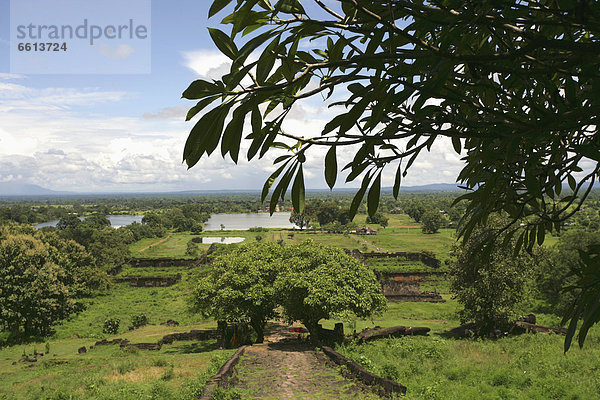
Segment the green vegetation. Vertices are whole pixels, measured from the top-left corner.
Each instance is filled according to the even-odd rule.
[[[243,244],[219,245],[209,260],[243,258],[245,246],[286,250],[299,249],[308,238],[316,244],[365,251],[431,252],[441,263],[440,268],[432,268],[418,261],[389,257],[367,259],[369,269],[382,272],[442,272],[420,278],[420,290],[438,291],[446,303],[389,303],[387,311],[364,320],[351,313],[328,313],[320,322],[330,330],[336,322],[343,322],[347,334],[368,327],[402,325],[431,327],[432,333],[430,338],[393,339],[361,345],[354,344],[340,348],[342,352],[374,372],[397,380],[409,388],[407,398],[423,399],[470,398],[476,390],[485,398],[518,398],[520,386],[528,397],[544,399],[543,392],[551,393],[560,398],[571,397],[589,398],[596,388],[594,361],[598,356],[598,329],[591,328],[584,351],[575,350],[562,357],[561,337],[542,335],[509,336],[495,341],[451,338],[446,331],[460,324],[462,305],[452,298],[448,276],[453,262],[455,230],[444,226],[435,234],[423,234],[420,223],[403,212],[420,203],[426,213],[432,209],[450,221],[456,221],[456,215],[449,206],[454,195],[438,194],[402,194],[398,202],[384,194],[380,207],[389,225],[383,229],[378,215],[373,219],[359,213],[350,226],[367,226],[378,231],[376,235],[322,232],[319,225],[305,230],[261,229],[193,233],[156,223],[166,210],[148,208],[146,223],[118,229],[107,228],[99,212],[84,222],[72,218],[62,229],[45,229],[41,232],[19,226],[35,238],[65,254],[70,254],[76,265],[90,265],[106,279],[106,272],[117,273],[116,278],[147,276],[166,277],[181,274],[180,282],[170,287],[132,287],[125,282],[90,287],[84,284],[93,275],[69,273],[71,288],[77,288],[77,310],[54,325],[54,333],[35,340],[9,345],[9,331],[0,332],[0,339],[5,347],[0,350],[0,399],[42,399],[61,398],[68,394],[77,399],[148,398],[163,399],[194,398],[207,379],[232,352],[217,350],[215,341],[175,342],[157,351],[121,349],[116,345],[89,347],[98,339],[126,338],[133,343],[155,342],[167,333],[216,328],[216,321],[188,311],[191,296],[199,278],[212,274],[226,276],[229,269],[215,264],[189,269],[185,267],[133,267],[126,262],[131,257],[159,257],[194,258],[186,254],[187,248],[197,244],[198,257],[211,246],[197,241],[206,236],[245,237]],[[522,308],[514,317],[534,311],[540,324],[559,326],[562,309],[573,300],[560,292],[564,284],[576,282],[576,277],[569,277],[570,267],[580,265],[579,251],[599,242],[597,233],[575,221],[559,236],[547,237],[543,247],[537,249]],[[302,308],[319,303],[331,310],[342,303],[334,293],[349,279],[322,279],[324,274],[298,271],[284,263],[268,262],[262,267],[277,268],[281,279],[270,286],[266,283],[257,299],[270,290],[273,295],[311,287],[314,291],[288,296]],[[315,196],[339,217],[350,205],[350,194],[331,193]],[[22,355],[45,350],[50,350],[34,364],[19,361]],[[115,335],[102,332],[105,320],[120,320]],[[261,265],[228,274],[230,281],[238,280]],[[330,256],[314,251],[298,258],[309,265],[309,259]],[[347,260],[342,264],[354,271],[356,260]],[[159,325],[169,319],[179,321],[179,326]],[[64,254],[59,259],[63,268],[70,267]],[[339,220],[323,227],[336,231]],[[76,352],[82,345],[89,349],[84,355]],[[568,382],[557,373],[564,367]],[[239,290],[240,294],[252,294],[253,290]],[[595,209],[599,204],[593,202],[586,208]],[[100,263],[95,260],[104,254],[108,255]],[[260,255],[254,258],[264,261],[267,257]],[[295,314],[289,303],[287,313]],[[589,366],[588,371],[573,366]],[[239,281],[244,288],[249,281]],[[290,319],[305,319],[298,315]]]
[[[257,335],[257,343],[262,343],[264,339],[264,328],[267,320],[276,316],[277,294],[274,284],[282,267],[281,246],[271,243],[246,244],[231,252],[216,258],[208,275],[199,281],[194,291],[193,300],[193,309],[207,317],[212,317],[217,320],[231,322],[248,322]]]
[[[476,324],[475,332],[480,335],[488,335],[496,329],[503,329],[520,315],[526,314],[522,308],[524,301],[528,298],[527,291],[532,289],[531,281],[534,267],[532,257],[527,254],[520,254],[514,255],[516,238],[504,246],[496,245],[489,250],[481,240],[483,236],[482,229],[476,229],[471,236],[463,241],[462,245],[454,248],[454,258],[450,272],[451,280],[451,289],[457,299],[463,306],[461,313],[461,322],[466,323],[472,321]],[[502,226],[505,222],[497,219],[489,221],[489,226]],[[499,243],[506,239],[504,235],[497,239]]]
[[[563,336],[538,334],[529,334],[492,341],[488,340],[456,340],[435,334],[431,337],[410,337],[382,340],[361,345],[353,344],[337,348],[340,352],[375,373],[402,383],[408,387],[406,399],[522,399],[575,398],[586,399],[596,398],[600,390],[600,382],[597,378],[597,360],[600,355],[600,335],[591,336],[588,340],[590,348],[582,351],[578,349],[565,356],[562,350]]]
[[[386,310],[386,301],[381,292],[380,284],[373,273],[357,260],[345,254],[341,250],[316,244],[311,241],[307,241],[299,245],[286,247],[283,251],[283,270],[277,277],[275,285],[285,319],[292,321],[301,321],[309,330],[313,338],[318,338],[317,324],[321,320],[344,314],[360,318],[366,318]]]

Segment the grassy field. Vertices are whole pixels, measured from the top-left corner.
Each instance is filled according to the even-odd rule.
[[[294,244],[310,239],[318,243],[352,250],[357,249],[365,251],[374,251],[371,247],[358,241],[347,234],[333,234],[318,232],[311,232],[296,230],[272,229],[266,232],[232,231],[216,231],[204,232],[200,235],[193,235],[187,232],[181,232],[171,233],[163,238],[143,239],[129,246],[133,257],[172,257],[191,258],[185,254],[188,242],[195,237],[244,237],[248,241],[256,240],[256,236],[261,236],[264,240],[275,241],[281,241]],[[454,230],[444,229],[439,233],[430,235],[421,233],[421,227],[406,215],[398,214],[389,214],[389,224],[388,228],[382,228],[378,225],[366,224],[379,231],[377,235],[355,235],[356,237],[381,250],[393,252],[397,251],[416,252],[427,250],[434,253],[442,261],[448,258],[448,254],[454,242]],[[357,215],[354,221],[360,226],[365,225],[366,215]],[[206,250],[210,244],[199,244],[199,250]]]
[[[600,393],[600,382],[598,378],[600,351],[600,327],[593,328],[583,350],[574,346],[565,356],[562,349],[564,337],[559,335],[527,334],[494,340],[464,339],[454,339],[446,331],[459,324],[457,313],[459,306],[455,301],[443,296],[449,300],[445,303],[389,303],[388,311],[370,321],[326,321],[322,326],[332,329],[336,322],[344,322],[346,334],[351,333],[355,329],[359,331],[366,327],[403,325],[410,326],[426,326],[432,329],[429,337],[410,337],[380,340],[360,345],[354,343],[337,347],[338,351],[375,373],[403,384],[408,387],[406,399],[566,399],[597,399]],[[553,315],[537,314],[538,324],[557,325],[559,318]]]
[[[85,310],[56,326],[55,334],[41,342],[0,348],[0,399],[196,399],[207,380],[232,354],[232,350],[217,350],[215,341],[175,342],[158,351],[122,350],[116,345],[100,346],[79,355],[77,349],[82,346],[88,347],[101,338],[124,338],[134,342],[155,342],[168,333],[213,328],[217,325],[187,311],[187,301],[194,282],[205,269],[169,268],[134,268],[126,266],[119,275],[123,277],[139,275],[165,276],[180,273],[183,278],[175,286],[161,288],[134,288],[125,283],[114,284],[108,294],[84,300]],[[460,306],[449,294],[448,281],[442,276],[423,281],[420,290],[437,290],[447,302],[441,303],[388,303],[388,311],[369,320],[342,320],[347,334],[367,327],[403,325],[431,327],[431,336],[388,339],[360,345],[354,343],[338,347],[339,351],[375,373],[402,383],[408,387],[406,399],[600,399],[600,329],[596,327],[590,333],[584,349],[573,348],[565,356],[562,351],[562,336],[540,334],[515,336],[494,340],[454,339],[448,335],[447,330],[460,324],[458,313]],[[417,224],[405,215],[390,215],[389,227],[383,229],[373,224],[379,235],[358,237],[386,251],[431,251],[441,260],[443,270],[454,240],[453,231],[445,230],[433,235],[423,234]],[[240,236],[253,243],[259,235],[263,240],[298,243],[307,239],[341,248],[365,250],[365,245],[348,235],[306,232],[274,229],[266,232],[230,231],[206,232],[199,236]],[[188,233],[172,233],[166,240],[141,252],[139,250],[158,242],[161,238],[145,239],[131,245],[132,255],[139,257],[184,257],[188,242],[195,236]],[[431,269],[421,263],[384,259],[370,259],[371,268],[386,271],[427,271]],[[113,336],[102,333],[103,322],[109,317],[121,319],[119,333]],[[144,313],[150,325],[129,332],[132,317]],[[43,352],[49,352],[33,364],[18,361],[24,353]],[[558,326],[559,318],[555,315],[537,314],[539,324]],[[160,325],[169,318],[181,323],[176,327]],[[333,328],[337,320],[322,321],[325,328]],[[556,239],[548,237],[545,244],[550,246]],[[210,244],[199,244],[200,251],[208,248]],[[364,223],[364,215],[354,221]]]
[[[166,334],[194,329],[213,329],[217,324],[213,321],[205,321],[196,314],[187,313],[186,300],[195,276],[202,271],[192,271],[185,268],[169,268],[169,272],[182,274],[182,281],[172,287],[154,288],[134,288],[125,283],[114,284],[109,294],[85,300],[86,309],[57,326],[55,334],[43,342],[4,347],[0,351],[0,399],[172,399],[191,400],[198,397],[207,379],[214,374],[231,355],[233,350],[217,350],[215,340],[195,342],[177,341],[170,345],[163,345],[160,351],[122,350],[117,344],[88,348],[101,338],[113,339],[117,337],[127,339],[133,343],[156,342]],[[118,335],[102,334],[104,319],[109,318],[120,318],[120,326]],[[132,316],[144,313],[150,325],[130,331],[128,329]],[[21,355],[50,351],[34,363],[20,362]],[[171,318],[179,322],[180,326],[172,327],[159,324]],[[83,354],[78,354],[78,349],[85,345],[89,350]]]

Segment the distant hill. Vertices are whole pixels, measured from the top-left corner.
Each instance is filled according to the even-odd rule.
[[[66,195],[73,194],[72,192],[62,191],[55,191],[33,184],[13,182],[0,182],[0,197],[19,196],[45,196]]]
[[[259,194],[260,190],[245,190],[241,189],[237,190],[193,190],[161,192],[145,191],[131,192],[83,192],[55,191],[33,184],[14,182],[0,182],[0,197],[59,196],[98,196],[102,197],[113,196],[125,197],[134,196],[178,196],[243,194]],[[419,186],[401,186],[400,192],[441,192],[460,191],[456,184],[439,183]],[[359,188],[334,188],[333,193],[355,193]],[[330,192],[329,189],[324,188],[322,189],[306,189],[307,193],[321,193]],[[392,192],[392,187],[384,187],[381,192],[387,194]]]
[[[463,190],[463,189],[458,188],[458,184],[438,183],[436,184],[432,184],[417,186],[401,186],[400,189],[401,192],[422,192],[420,191],[435,192],[458,191]],[[392,188],[383,188],[382,190],[385,192],[392,191]]]

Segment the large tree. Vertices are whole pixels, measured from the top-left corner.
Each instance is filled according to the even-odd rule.
[[[193,296],[193,309],[202,313],[203,315],[230,322],[249,322],[257,335],[257,342],[262,343],[264,338],[264,327],[268,318],[276,316],[275,308],[277,304],[274,284],[279,272],[282,267],[281,246],[272,242],[262,242],[260,243],[243,245],[231,253],[218,256],[213,263],[210,273],[199,281]]]
[[[317,324],[322,319],[332,318],[349,312],[359,318],[366,318],[386,309],[386,300],[382,293],[380,284],[373,272],[360,262],[339,249],[317,244],[309,240],[298,245],[288,246],[282,251],[285,260],[284,267],[278,276],[275,285],[285,315],[290,321],[300,320],[309,330],[314,337],[318,338]]]
[[[0,227],[0,330],[7,330],[16,338],[49,334],[53,324],[76,310],[75,298],[90,294],[93,289],[106,288],[106,275],[94,269],[94,260],[82,247],[73,241],[61,239],[58,235],[39,232],[28,226],[11,225]]]
[[[210,9],[209,17],[228,7],[232,12],[221,21],[231,27],[229,32],[210,28],[210,35],[220,51],[231,59],[231,72],[217,81],[196,80],[182,95],[199,102],[188,112],[188,120],[202,112],[185,145],[184,158],[190,168],[220,145],[221,154],[237,162],[242,140],[249,140],[248,160],[274,149],[288,148],[289,154],[276,158],[277,169],[263,186],[263,200],[271,192],[271,211],[290,185],[294,209],[301,213],[304,200],[303,164],[307,153],[319,147],[327,147],[324,170],[327,183],[332,188],[338,176],[337,153],[348,146],[358,146],[354,159],[343,168],[349,172],[346,181],[362,180],[350,211],[354,215],[366,193],[371,216],[377,209],[383,170],[390,165],[396,169],[394,192],[397,196],[402,177],[421,153],[442,137],[449,138],[456,152],[462,155],[466,165],[456,179],[469,191],[461,198],[469,201],[462,233],[467,239],[476,226],[485,224],[490,213],[506,212],[512,221],[500,230],[518,238],[515,247],[531,250],[536,242],[542,243],[546,232],[559,229],[561,222],[577,211],[591,189],[600,171],[600,137],[597,132],[600,103],[600,3],[592,0],[486,1],[339,0],[335,2],[287,0],[214,0]],[[306,136],[282,130],[283,121],[300,102],[322,95],[336,113],[320,132]],[[251,129],[245,137],[244,122],[249,115]],[[572,191],[562,193],[565,181]],[[215,108],[204,111],[217,100]],[[491,238],[499,232],[489,231]]]

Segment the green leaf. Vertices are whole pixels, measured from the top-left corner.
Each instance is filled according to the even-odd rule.
[[[265,202],[264,201],[268,194],[273,184],[289,162],[289,160],[278,168],[275,172],[271,174],[269,178],[266,180],[262,190],[261,197],[261,202]]]
[[[213,83],[199,79],[201,80],[196,80],[190,84],[188,88],[183,92],[182,97],[190,100],[197,99],[216,94],[220,93],[219,87]]]
[[[545,239],[545,226],[543,225],[539,225],[537,231],[537,244],[541,246],[543,243]]]
[[[353,198],[349,212],[350,219],[353,219],[363,199],[365,193],[370,182],[370,175],[368,172],[363,179],[361,187],[358,191]]]
[[[568,184],[572,191],[575,191],[577,186],[577,184],[575,178],[570,174],[568,174],[567,177]]]
[[[221,52],[232,60],[236,60],[238,51],[237,47],[231,38],[226,34],[218,29],[214,28],[208,28],[210,36],[217,47]]]
[[[199,160],[201,156],[205,153],[209,155],[214,151],[221,137],[225,119],[229,111],[233,104],[233,102],[223,104],[204,115],[195,125],[192,129],[187,139],[184,149],[184,153],[183,157],[189,168],[193,167]]]
[[[368,212],[369,216],[374,216],[378,208],[380,197],[381,181],[381,177],[382,171],[377,176],[369,191],[367,200]]]
[[[242,136],[244,122],[246,115],[246,108],[243,106],[239,106],[235,111],[231,120],[224,132],[221,144],[221,151],[223,158],[228,152],[234,163],[237,164]]]
[[[325,160],[325,179],[330,189],[333,189],[336,181],[338,165],[337,167],[337,163],[336,150],[336,146],[331,146],[326,155]]]
[[[209,10],[208,18],[209,17],[210,18],[216,14],[228,5],[233,0],[213,0],[213,2]]]
[[[525,231],[521,233],[521,234],[517,240],[513,252],[513,257],[516,257],[519,253],[523,244],[524,238],[526,233]]]
[[[300,164],[299,169],[293,184],[291,193],[292,199],[293,208],[295,213],[300,214],[303,212],[305,203],[305,189],[302,164],[301,166]]]
[[[188,121],[192,119],[192,118],[218,98],[217,96],[213,96],[215,97],[211,97],[200,100],[198,103],[189,110],[186,116],[186,121]]]
[[[401,163],[399,163],[395,176],[395,179],[393,189],[393,195],[396,200],[398,199],[399,192],[401,183]]]
[[[452,144],[456,153],[459,154],[461,153],[461,142],[459,137],[452,136]]]

